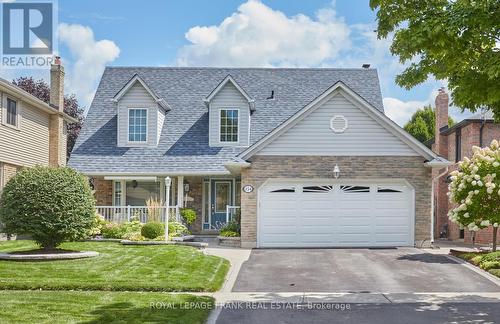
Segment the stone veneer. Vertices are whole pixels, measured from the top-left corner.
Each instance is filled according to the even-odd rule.
[[[10,179],[14,177],[19,169],[20,167],[11,164],[5,163],[0,163],[0,171],[2,175],[1,179],[3,183],[0,183],[0,189],[4,187]]]
[[[251,167],[241,170],[242,186],[251,185],[255,188],[251,193],[242,193],[241,204],[242,208],[241,223],[241,247],[255,247],[257,240],[257,195],[259,187],[269,178],[332,178],[332,168],[337,163],[341,171],[341,179],[361,179],[366,180],[379,178],[397,178],[406,179],[415,189],[415,244],[429,243],[430,236],[431,184],[431,169],[424,167],[424,158],[416,156],[355,156],[351,157],[315,156],[255,156],[250,159]]]
[[[113,186],[111,180],[105,180],[102,178],[93,178],[94,191],[94,195],[96,200],[96,206],[113,206]]]

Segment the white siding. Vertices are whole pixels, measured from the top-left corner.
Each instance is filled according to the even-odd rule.
[[[118,121],[117,130],[118,147],[137,146],[153,146],[157,145],[159,136],[158,133],[158,128],[160,128],[158,114],[158,105],[144,87],[137,81],[120,100],[117,107],[117,123]],[[129,108],[144,108],[148,109],[147,132],[147,143],[128,143],[128,112]]]
[[[1,92],[0,126],[0,161],[20,166],[25,166],[29,167],[37,165],[48,165],[49,161],[49,114],[29,105],[14,97],[9,97],[17,101],[18,108],[20,112],[19,121],[19,128],[17,129],[4,125],[3,121],[7,99],[7,95]]]
[[[413,156],[418,155],[415,151],[349,100],[342,93],[336,92],[332,97],[270,143],[256,154],[261,155],[313,155],[336,156],[390,156],[394,155]],[[334,133],[330,127],[330,119],[336,115],[342,115],[348,120],[348,128],[342,133]]]
[[[157,144],[158,144],[161,134],[165,118],[165,111],[162,109],[158,109],[158,114],[157,131]]]
[[[231,82],[227,82],[223,88],[216,94],[210,103],[209,114],[209,121],[210,125],[209,136],[210,146],[233,146],[248,147],[249,142],[250,107],[246,99]],[[239,135],[238,133],[239,143],[219,143],[220,136],[219,119],[221,109],[227,109],[232,108],[239,109]]]

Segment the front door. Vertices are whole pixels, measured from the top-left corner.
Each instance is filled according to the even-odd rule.
[[[227,205],[232,205],[232,180],[224,180],[212,179],[211,182],[211,228],[219,229],[225,225],[226,221],[226,213]]]

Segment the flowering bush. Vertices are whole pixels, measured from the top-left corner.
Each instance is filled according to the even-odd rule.
[[[471,231],[475,231],[493,225],[493,249],[496,250],[496,239],[499,223],[500,225],[500,152],[498,140],[493,140],[490,146],[485,148],[473,147],[473,155],[470,159],[465,157],[463,161],[459,162],[459,170],[451,172],[451,182],[449,185],[449,196],[450,202],[457,204],[457,207],[449,211],[448,215],[450,220],[460,225],[461,228],[467,227]]]

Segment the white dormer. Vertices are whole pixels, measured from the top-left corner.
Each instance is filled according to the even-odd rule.
[[[136,74],[128,81],[120,91],[116,94],[112,100],[117,103],[117,147],[131,147],[154,146],[158,145],[165,116],[166,111],[170,110],[170,108],[165,100],[159,96]]]
[[[254,100],[244,91],[229,74],[206,98],[205,102],[209,110],[209,145],[213,147],[228,146],[245,147],[249,146],[250,128],[250,118],[251,112],[255,109],[254,104]]]

